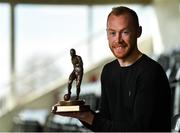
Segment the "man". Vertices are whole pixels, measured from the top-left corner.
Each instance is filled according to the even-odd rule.
[[[76,97],[76,101],[77,100],[79,99],[80,87],[83,75],[83,64],[82,60],[80,56],[76,55],[76,53],[75,49],[71,49],[70,52],[71,57],[71,61],[73,65],[73,70],[69,77],[68,86],[68,95],[67,93],[64,97],[65,102],[66,101],[70,100],[71,97],[71,93],[72,83],[76,78],[76,90],[77,88],[76,93],[77,93]]]
[[[142,29],[139,25],[137,14],[132,10],[126,7],[121,6],[119,7],[113,8],[108,16],[107,23],[107,36],[110,48],[112,52],[117,59],[105,65],[102,72],[101,79],[101,101],[99,114],[92,111],[85,112],[69,113],[60,113],[60,115],[69,116],[77,118],[87,127],[93,131],[170,131],[171,127],[170,126],[170,99],[171,99],[169,83],[165,73],[162,68],[158,63],[151,59],[147,56],[139,51],[137,45],[137,40],[141,35]]]

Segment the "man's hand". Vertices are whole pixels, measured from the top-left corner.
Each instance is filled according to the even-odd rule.
[[[90,111],[86,111],[82,112],[56,112],[58,113],[53,112],[54,114],[64,116],[76,118],[89,124],[89,125],[93,125],[92,124],[94,118],[94,114]]]

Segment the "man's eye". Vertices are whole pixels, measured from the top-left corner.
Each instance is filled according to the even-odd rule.
[[[115,34],[116,36],[116,32],[109,32],[109,34],[114,36]]]
[[[127,35],[131,32],[127,31],[124,31],[122,33],[125,35]]]

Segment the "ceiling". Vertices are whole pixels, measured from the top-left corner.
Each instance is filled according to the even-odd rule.
[[[144,5],[151,4],[153,0],[0,0],[0,2],[12,3],[17,4],[15,3],[19,4],[17,3],[36,4],[69,4],[74,5],[72,4],[83,5],[91,5],[106,4],[115,4],[119,3],[132,4],[140,4]]]

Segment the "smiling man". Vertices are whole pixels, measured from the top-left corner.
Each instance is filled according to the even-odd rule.
[[[137,45],[137,38],[140,37],[142,29],[139,25],[138,19],[136,18],[137,16],[133,11],[130,13],[123,13],[124,14],[122,15],[118,15],[120,12],[120,10],[116,9],[115,8],[113,12],[109,14],[107,24],[107,37],[108,35],[109,46],[112,52],[118,60],[121,66],[126,66],[130,65],[135,62],[138,58],[142,56],[142,53],[138,50]],[[123,11],[123,7],[121,10]]]
[[[77,118],[87,127],[93,131],[164,131],[171,131],[170,118],[171,112],[170,105],[171,94],[168,80],[165,73],[160,65],[146,55],[142,53],[138,50],[137,43],[137,39],[141,36],[142,28],[139,24],[137,14],[131,8],[121,6],[113,8],[108,16],[107,23],[107,36],[110,48],[116,59],[109,63],[104,66],[101,76],[101,101],[99,113],[96,113],[92,111],[71,113],[58,113],[61,115]]]

